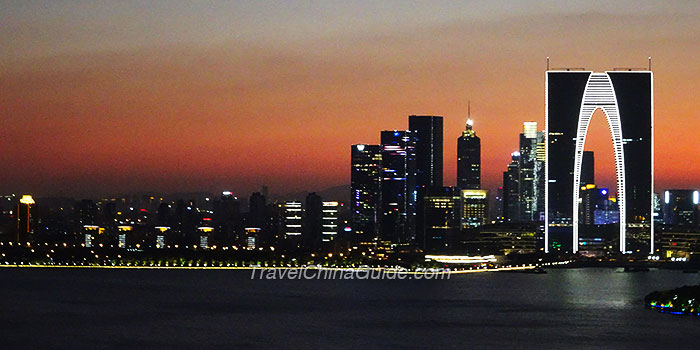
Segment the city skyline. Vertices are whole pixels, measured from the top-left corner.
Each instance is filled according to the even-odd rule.
[[[695,147],[696,109],[692,93],[697,90],[699,70],[691,65],[699,49],[698,38],[687,35],[694,28],[697,5],[640,3],[632,12],[623,4],[544,4],[492,6],[474,16],[464,9],[480,10],[485,3],[421,5],[348,4],[341,10],[332,5],[317,7],[296,3],[278,7],[251,3],[165,6],[161,3],[108,5],[98,2],[93,5],[3,4],[1,53],[0,110],[5,120],[17,119],[3,128],[0,161],[7,166],[0,177],[0,192],[35,193],[42,196],[74,194],[85,196],[142,191],[171,192],[231,189],[244,196],[266,183],[274,194],[312,191],[350,183],[348,144],[379,144],[377,130],[406,130],[408,114],[444,116],[444,184],[455,185],[457,140],[467,119],[467,100],[471,100],[474,128],[482,140],[482,187],[495,191],[511,152],[518,149],[518,135],[523,121],[535,121],[544,129],[544,58],[550,55],[553,67],[580,66],[599,71],[621,66],[644,67],[651,54],[655,73],[656,189],[700,188],[699,165],[690,161]],[[597,114],[592,121],[589,142],[598,159],[597,176],[602,186],[614,188],[612,150],[604,121]],[[609,23],[619,13],[625,13],[625,26]],[[277,25],[252,27],[252,23],[263,19]],[[566,38],[576,39],[581,45],[573,51]],[[283,23],[288,32],[269,31]],[[620,49],[620,44],[629,42],[634,49]],[[212,21],[204,26],[201,14]]]
[[[692,319],[700,317],[700,177],[698,150],[700,71],[700,2],[645,0],[381,0],[86,0],[0,0],[0,275],[0,308],[6,311],[2,349],[57,348],[308,348],[415,349],[536,347],[687,348],[698,342]]]

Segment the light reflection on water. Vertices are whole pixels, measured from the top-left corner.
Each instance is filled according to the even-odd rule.
[[[58,343],[63,348],[238,348],[341,347],[356,348],[501,347],[513,344],[561,348],[601,346],[613,347],[686,346],[696,332],[698,320],[653,312],[643,308],[642,299],[650,291],[700,283],[698,274],[685,274],[675,271],[620,273],[612,269],[573,269],[549,270],[549,274],[497,273],[454,275],[448,280],[251,280],[247,271],[1,269],[0,274],[4,286],[0,290],[0,307],[5,315],[0,326],[14,330],[4,340],[5,348],[55,347]]]

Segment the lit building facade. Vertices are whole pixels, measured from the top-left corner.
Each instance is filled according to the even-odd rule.
[[[511,161],[503,175],[503,195],[502,199],[503,211],[503,220],[506,222],[519,222],[521,218],[521,207],[522,203],[520,195],[521,191],[520,186],[520,151],[511,152]]]
[[[578,195],[582,180],[583,151],[590,120],[595,110],[602,109],[610,127],[615,158],[618,189],[617,199],[620,212],[619,251],[654,251],[652,216],[653,212],[653,77],[651,71],[611,71],[600,73],[584,71],[558,70],[546,72],[546,152],[545,251],[549,251],[551,234],[557,236],[556,240],[565,240],[569,242],[573,252],[578,251],[578,224],[579,200]]]
[[[536,136],[537,142],[535,169],[535,180],[536,184],[535,188],[536,206],[535,213],[536,211],[536,221],[543,222],[545,217],[544,213],[545,209],[545,164],[546,156],[545,131],[538,131]]]
[[[619,223],[619,217],[620,219],[618,204],[617,206],[616,198],[612,197],[603,200],[600,207],[594,210],[594,225],[606,225],[615,224]]]
[[[335,240],[338,234],[339,230],[339,215],[340,203],[336,201],[324,201],[322,204],[322,232],[321,241],[326,244]]]
[[[442,187],[443,183],[443,116],[425,116],[411,115],[409,118],[409,129],[414,140],[415,160],[416,167],[415,176],[415,184],[417,188],[425,188]]]
[[[455,187],[444,187],[440,188],[430,188],[424,198],[424,221],[425,225],[424,250],[430,252],[445,250],[449,249],[457,240],[461,227],[460,223],[461,213],[461,197],[459,189]]]
[[[519,149],[511,154],[511,161],[503,175],[503,193],[501,206],[498,210],[502,213],[501,217],[504,222],[542,222],[544,217],[544,162],[545,158],[544,141],[544,132],[537,130],[538,122],[523,122],[523,132],[519,134]]]
[[[352,226],[356,236],[361,241],[368,241],[377,238],[379,233],[379,223],[382,213],[380,208],[382,167],[382,147],[379,145],[370,145],[359,144],[351,146],[351,199],[350,203]]]
[[[523,122],[523,133],[520,134],[519,145],[519,152],[520,154],[518,168],[518,187],[520,202],[519,211],[517,215],[517,221],[522,222],[526,222],[537,221],[537,200],[536,196],[537,192],[536,166],[537,160],[537,122]]]
[[[246,227],[245,230],[246,235],[245,236],[245,243],[244,241],[245,246],[249,249],[255,249],[258,245],[259,238],[261,234],[262,229],[259,227]]]
[[[580,196],[581,200],[581,204],[579,207],[579,223],[586,225],[595,225],[595,211],[602,208],[604,204],[602,203],[607,199],[608,193],[608,189],[604,188],[598,188],[593,184],[588,184],[581,187]]]
[[[696,190],[682,189],[673,189],[664,191],[663,218],[664,224],[671,226],[676,226],[695,227],[700,225],[699,218],[700,191]]]
[[[481,189],[481,148],[480,139],[473,129],[473,120],[467,119],[466,128],[457,140],[457,187],[464,189]]]
[[[700,255],[700,232],[697,230],[674,230],[661,233],[661,248],[663,251],[663,256],[668,259],[672,259],[683,258],[689,260],[696,260]]]
[[[285,239],[295,239],[299,238],[302,234],[302,203],[299,201],[286,201],[282,204],[283,214],[283,225],[281,225],[283,235]]]
[[[415,232],[416,240],[420,242],[426,235],[425,210],[423,197],[432,189],[437,188],[441,188],[443,184],[443,117],[439,116],[427,116],[409,115],[409,129],[413,138],[415,146],[415,183],[416,199]]]
[[[381,131],[382,158],[381,193],[381,214],[380,235],[382,240],[398,243],[410,243],[415,241],[416,235],[415,231],[417,194],[416,187],[416,167],[415,142],[411,131],[393,131]]]
[[[479,238],[485,245],[485,251],[500,254],[510,255],[511,254],[534,254],[537,250],[536,228],[531,224],[509,223],[510,224],[489,225],[485,225],[479,228]]]
[[[463,189],[461,192],[461,206],[462,210],[461,217],[461,224],[462,228],[478,227],[487,223],[489,215],[488,210],[488,194],[487,190],[475,189]]]

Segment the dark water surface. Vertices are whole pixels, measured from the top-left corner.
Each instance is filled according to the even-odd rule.
[[[550,270],[548,274],[489,273],[456,275],[444,280],[250,280],[250,271],[214,270],[32,269],[2,268],[0,272],[0,330],[0,349],[143,349],[330,348],[491,348],[518,347],[554,349],[571,348],[697,348],[700,331],[700,317],[661,314],[644,309],[641,300],[650,291],[700,283],[700,275],[669,271],[622,273],[609,269],[578,269]]]

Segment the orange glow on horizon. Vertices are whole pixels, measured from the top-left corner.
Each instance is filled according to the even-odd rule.
[[[498,188],[524,121],[534,121],[544,130],[544,84],[545,56],[552,56],[552,66],[582,66],[599,71],[621,66],[645,66],[648,55],[654,56],[655,112],[655,188],[700,188],[700,164],[697,159],[700,100],[700,69],[696,59],[700,51],[699,39],[682,30],[696,19],[683,17],[670,21],[649,21],[645,16],[630,16],[624,26],[587,14],[576,17],[515,17],[506,21],[464,21],[429,27],[369,33],[336,33],[328,38],[275,42],[237,36],[218,42],[141,45],[137,48],[90,50],[22,57],[5,57],[0,63],[0,113],[4,122],[0,134],[0,163],[5,165],[0,176],[0,191],[46,194],[113,193],[149,190],[165,192],[230,189],[244,197],[266,183],[272,193],[282,194],[349,184],[350,144],[378,144],[380,130],[407,128],[409,114],[444,115],[444,184],[455,185],[457,141],[467,120],[467,100],[471,100],[471,117],[482,143],[482,187],[492,190]],[[594,117],[588,149],[596,150],[597,180],[608,187],[615,184],[609,137]],[[570,43],[577,39],[582,47]]]

